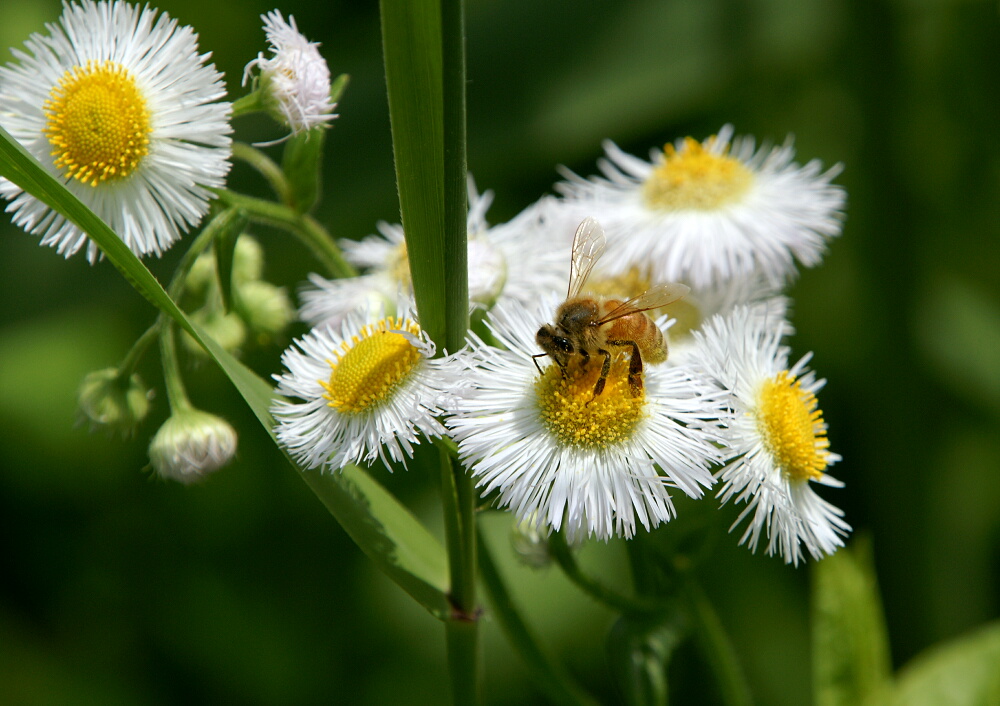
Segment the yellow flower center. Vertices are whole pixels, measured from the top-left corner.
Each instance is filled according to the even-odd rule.
[[[65,175],[94,186],[104,181],[125,178],[133,173],[147,154],[151,129],[149,112],[144,98],[130,72],[112,60],[99,63],[90,60],[85,67],[77,66],[67,71],[53,88],[44,106],[48,121],[43,131],[53,148],[52,155],[56,157],[55,164]]]
[[[564,372],[554,363],[548,366],[536,382],[536,394],[541,420],[548,430],[564,445],[593,449],[602,449],[629,439],[644,415],[645,399],[644,391],[634,398],[627,381],[628,355],[618,354],[613,360],[605,388],[599,396],[594,396],[595,387],[599,378],[603,356],[592,356],[585,366],[581,356],[572,356]]]
[[[817,400],[812,393],[801,388],[801,381],[791,377],[788,371],[782,371],[761,386],[757,400],[757,420],[765,445],[786,478],[796,482],[819,479],[829,463],[829,445],[821,410],[817,409]]]
[[[417,337],[420,332],[419,327],[409,319],[387,318],[376,323],[367,325],[349,341],[342,342],[340,351],[334,351],[335,361],[327,360],[332,370],[329,381],[319,381],[325,390],[324,398],[328,400],[328,406],[342,413],[349,414],[361,413],[378,406],[390,399],[399,386],[413,371],[424,355],[402,331]]]
[[[671,144],[666,144],[664,151],[665,162],[656,168],[643,184],[643,194],[647,205],[651,208],[670,211],[687,210],[714,210],[736,201],[742,197],[753,184],[754,174],[737,159],[728,156],[725,152],[717,153],[710,151],[715,138],[709,138],[703,145],[689,136],[679,151]]]

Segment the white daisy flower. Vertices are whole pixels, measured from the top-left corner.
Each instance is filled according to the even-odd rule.
[[[163,13],[119,2],[84,2],[66,5],[58,24],[47,24],[48,35],[33,34],[25,44],[26,51],[13,50],[16,61],[0,68],[0,123],[77,197],[106,222],[137,255],[160,254],[185,232],[198,224],[208,208],[212,188],[221,187],[230,167],[230,103],[217,102],[226,95],[222,76],[198,49],[196,33]],[[6,179],[0,179],[0,196],[8,200],[13,222],[68,258],[86,245],[88,260],[95,262],[99,248],[75,225]]]
[[[604,144],[607,157],[598,163],[605,176],[585,179],[565,170],[568,180],[555,186],[564,195],[563,204],[577,218],[593,215],[607,230],[609,258],[623,270],[636,265],[649,266],[659,280],[684,282],[694,287],[707,287],[759,271],[777,285],[794,275],[796,260],[809,267],[819,264],[828,239],[839,234],[845,195],[842,188],[829,182],[841,171],[839,165],[824,172],[816,159],[801,167],[793,162],[794,152],[790,142],[782,146],[755,150],[752,137],[732,140],[733,128],[728,125],[701,144],[689,137],[652,154],[650,163],[627,154],[608,140]]]
[[[487,191],[480,196],[470,176],[469,184],[468,239],[469,294],[472,305],[488,309],[499,301],[514,300],[527,304],[536,301],[540,294],[564,289],[569,269],[568,250],[552,246],[553,235],[550,226],[551,199],[539,201],[507,223],[490,227],[485,215],[493,199],[493,192]],[[379,222],[379,234],[358,241],[344,240],[340,242],[346,259],[367,273],[357,278],[329,280],[314,274],[309,277],[311,286],[301,292],[300,318],[314,326],[323,323],[335,325],[359,305],[367,301],[381,301],[391,309],[400,292],[413,296],[404,232],[401,226]]]
[[[668,489],[676,488],[696,498],[714,482],[709,468],[720,460],[716,424],[724,412],[722,395],[683,369],[645,365],[642,387],[635,391],[628,381],[629,358],[624,354],[614,355],[603,392],[595,394],[601,370],[600,355],[592,356],[587,364],[580,355],[568,356],[565,373],[553,362],[540,374],[532,357],[541,351],[535,340],[538,327],[552,318],[556,302],[550,297],[530,312],[514,300],[495,307],[486,322],[504,349],[492,348],[473,336],[470,350],[464,354],[468,383],[447,423],[463,457],[486,494],[498,491],[500,505],[510,508],[520,521],[534,521],[541,530],[565,528],[571,539],[589,535],[607,539],[613,534],[631,538],[639,523],[648,530],[671,519],[675,513]]]
[[[245,67],[242,84],[246,85],[256,68],[259,72],[259,88],[269,96],[280,119],[291,129],[293,135],[326,125],[338,116],[332,112],[337,107],[331,100],[331,79],[328,66],[318,50],[319,43],[311,42],[299,32],[294,18],[290,15],[287,23],[279,10],[274,10],[260,17],[264,22],[264,30],[273,55],[267,59],[262,52]]]
[[[803,545],[816,560],[835,551],[851,528],[842,518],[843,512],[816,494],[811,483],[837,487],[844,485],[824,472],[841,457],[829,451],[827,429],[814,394],[826,383],[806,369],[809,354],[789,368],[787,347],[781,345],[782,331],[766,323],[748,307],[739,307],[726,317],[716,316],[697,334],[699,354],[692,357],[719,386],[730,391],[733,419],[725,433],[730,461],[717,475],[724,485],[718,493],[723,503],[733,499],[748,503],[733,527],[753,512],[750,524],[740,539],[754,551],[764,530],[768,536],[767,554],[781,553],[787,563],[799,563]]]
[[[278,393],[301,401],[280,400],[273,405],[278,440],[303,466],[337,471],[348,463],[369,463],[380,457],[388,466],[388,459],[404,463],[419,442],[418,435],[441,436],[446,432],[436,417],[442,414],[441,406],[459,382],[449,370],[449,359],[431,360],[435,348],[401,304],[401,316],[384,318],[356,313],[345,320],[339,333],[327,326],[314,329],[286,350],[281,361],[288,372],[276,377]]]

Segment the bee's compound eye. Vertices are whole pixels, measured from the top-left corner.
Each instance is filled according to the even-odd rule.
[[[555,336],[553,339],[554,344],[563,352],[568,353],[572,353],[574,349],[571,343],[567,338]]]

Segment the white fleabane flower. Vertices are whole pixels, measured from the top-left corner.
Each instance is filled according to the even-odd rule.
[[[445,430],[435,417],[442,415],[441,403],[459,383],[449,368],[448,359],[431,360],[434,348],[402,304],[400,316],[384,318],[356,313],[345,320],[338,334],[332,327],[318,327],[294,343],[281,357],[287,372],[276,377],[278,394],[298,399],[277,401],[271,410],[277,420],[276,433],[279,442],[305,467],[336,471],[348,463],[371,463],[377,458],[402,462],[413,454],[413,446],[419,442],[419,436],[441,436]]]
[[[509,222],[490,227],[485,215],[494,198],[491,190],[479,195],[471,177],[469,181],[468,243],[469,297],[472,305],[488,309],[500,301],[514,300],[529,304],[545,293],[564,289],[569,269],[569,248],[553,246],[553,233],[550,225],[551,199],[543,200],[529,207]],[[300,318],[314,326],[324,323],[336,325],[349,313],[366,302],[381,302],[389,312],[400,293],[412,297],[412,284],[402,226],[380,222],[377,226],[380,234],[367,237],[359,241],[341,240],[345,258],[366,273],[356,278],[329,280],[314,274],[309,277],[311,285],[301,292]]]
[[[568,358],[565,374],[551,361],[540,375],[532,356],[540,351],[534,339],[540,324],[550,319],[556,304],[549,296],[547,303],[535,305],[531,313],[515,301],[496,306],[486,321],[504,350],[491,347],[473,337],[470,350],[461,357],[468,367],[467,383],[448,422],[462,459],[468,463],[484,494],[499,491],[499,504],[509,508],[522,521],[534,521],[541,530],[565,528],[570,539],[591,535],[606,539],[615,534],[631,538],[638,523],[649,530],[675,515],[669,489],[674,487],[695,498],[714,482],[709,467],[720,460],[716,424],[724,412],[722,395],[681,368],[645,365],[643,387],[634,394],[628,382],[628,355],[615,354],[603,392],[595,397],[595,386],[601,371],[601,356],[592,356],[586,365],[578,354]]]
[[[734,277],[760,272],[778,285],[796,273],[796,260],[809,267],[819,264],[828,239],[839,234],[845,197],[842,187],[829,183],[840,171],[839,165],[824,172],[816,159],[801,167],[792,161],[795,154],[791,144],[755,150],[752,137],[732,140],[732,127],[727,125],[716,135],[700,143],[690,137],[652,153],[650,163],[625,153],[608,140],[603,144],[608,158],[598,162],[605,177],[582,178],[566,170],[568,180],[555,186],[564,195],[563,204],[575,217],[594,216],[607,231],[609,260],[625,270],[634,265],[649,265],[658,280],[683,282],[697,288],[720,284]]]
[[[752,513],[752,518],[740,541],[755,550],[763,531],[768,535],[767,554],[781,554],[787,563],[797,564],[802,558],[802,545],[816,559],[834,552],[851,528],[842,518],[844,513],[814,492],[812,483],[836,487],[844,485],[824,472],[841,457],[829,451],[826,426],[814,394],[825,384],[806,369],[808,355],[789,368],[787,347],[781,345],[781,333],[743,306],[724,317],[718,316],[707,323],[702,332],[696,334],[698,354],[691,359],[700,361],[703,371],[721,387],[729,390],[734,415],[725,435],[730,460],[718,475],[724,485],[718,494],[724,503],[734,498],[747,504],[734,527]]]
[[[326,125],[338,116],[332,112],[337,107],[331,100],[331,80],[328,65],[318,50],[318,43],[311,42],[299,32],[294,18],[290,15],[287,23],[279,10],[274,10],[263,16],[265,34],[274,56],[267,58],[261,53],[245,67],[242,84],[246,85],[254,69],[259,70],[259,89],[266,93],[283,122],[296,134]]]
[[[0,123],[79,199],[105,221],[137,255],[160,254],[189,229],[197,225],[207,210],[212,188],[222,186],[230,167],[230,103],[217,102],[226,95],[222,75],[198,50],[196,33],[163,13],[119,2],[84,2],[66,5],[58,24],[47,24],[48,35],[33,34],[25,44],[25,51],[13,50],[16,61],[0,68]],[[0,196],[8,200],[13,222],[68,258],[86,245],[88,258],[93,263],[98,258],[98,247],[75,225],[6,179],[0,179]]]

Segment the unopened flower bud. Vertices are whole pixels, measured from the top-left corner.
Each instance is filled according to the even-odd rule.
[[[263,281],[254,281],[241,286],[239,290],[237,307],[240,314],[251,330],[260,337],[265,339],[280,335],[292,320],[294,316],[293,307],[285,289]]]
[[[201,310],[192,314],[191,318],[203,328],[221,347],[230,352],[237,350],[246,340],[246,326],[241,318],[233,312],[226,314],[219,310],[205,311]],[[203,357],[207,355],[200,345],[187,333],[183,331],[181,339],[188,350],[198,356]]]
[[[533,517],[514,523],[512,528],[510,539],[512,547],[517,557],[523,564],[536,569],[545,567],[552,563],[552,558],[549,547],[548,537],[540,533]]]
[[[237,433],[230,424],[218,416],[197,409],[190,409],[173,413],[163,424],[150,442],[148,453],[153,467],[161,477],[187,484],[197,481],[231,461],[235,453],[237,445]]]
[[[108,368],[92,372],[85,376],[78,393],[78,402],[80,411],[93,428],[103,428],[129,436],[134,432],[135,428],[145,417],[149,409],[150,391],[146,388],[138,374],[133,374],[127,378],[122,378],[117,368]]]

